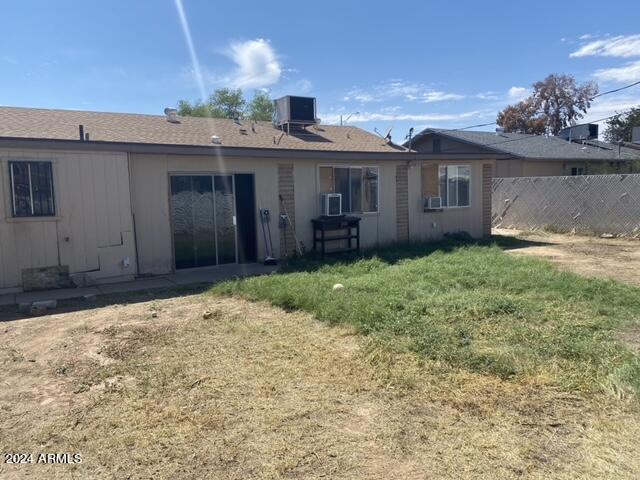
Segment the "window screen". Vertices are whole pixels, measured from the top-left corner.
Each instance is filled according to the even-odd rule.
[[[13,217],[27,217],[50,216],[55,215],[55,211],[53,191],[52,166],[51,162],[9,162],[13,212]]]
[[[471,169],[467,166],[459,166],[440,166],[439,171],[439,175],[440,195],[442,199],[442,207],[461,207],[470,205],[470,181]]]

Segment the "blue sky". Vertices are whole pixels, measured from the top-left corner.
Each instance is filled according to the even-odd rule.
[[[276,2],[181,0],[199,67],[194,66],[176,0],[105,1],[23,1],[3,4],[3,29],[0,47],[0,105],[162,114],[163,109],[184,98],[192,100],[221,86],[241,86],[250,96],[255,89],[268,89],[273,97],[293,94],[317,96],[318,113],[324,123],[339,123],[339,116],[353,114],[349,122],[370,130],[391,131],[395,141],[403,140],[410,127],[456,128],[493,121],[500,108],[523,97],[532,83],[553,72],[574,74],[580,81],[596,80],[603,91],[640,80],[640,1],[602,1],[558,2],[477,1],[433,2],[280,1]],[[585,120],[600,118],[640,103],[640,86],[597,100]]]

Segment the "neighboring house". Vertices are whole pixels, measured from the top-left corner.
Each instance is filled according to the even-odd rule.
[[[318,125],[284,131],[267,122],[252,123],[218,119],[0,107],[0,293],[39,287],[31,279],[52,272],[54,278],[68,271],[75,285],[131,279],[136,276],[166,274],[182,268],[261,261],[266,254],[258,209],[270,209],[275,258],[293,253],[296,243],[291,229],[284,229],[280,216],[288,212],[298,238],[309,250],[312,244],[311,219],[320,215],[320,193],[342,192],[343,211],[361,217],[361,247],[369,247],[391,243],[436,239],[449,232],[466,232],[477,238],[490,233],[491,173],[495,160],[505,156],[495,151],[425,154],[415,153],[355,127]],[[442,207],[434,200],[431,211],[423,208],[424,197],[443,197]]]
[[[411,148],[419,152],[428,152],[444,154],[462,153],[491,154],[501,153],[509,156],[497,160],[495,164],[494,177],[549,176],[558,176],[612,173],[630,173],[639,171],[640,151],[624,146],[613,145],[595,140],[571,141],[552,136],[461,130],[426,129],[415,136],[411,142]]]

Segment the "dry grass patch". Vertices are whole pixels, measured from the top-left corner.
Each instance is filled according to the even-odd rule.
[[[385,350],[376,339],[357,336],[350,327],[329,327],[302,313],[288,313],[265,304],[194,295],[182,297],[11,322],[2,336],[3,345],[18,352],[5,362],[0,397],[0,451],[81,451],[85,462],[75,466],[2,466],[2,478],[20,478],[28,473],[36,478],[204,478],[227,479],[266,478],[612,478],[632,478],[640,468],[637,443],[640,427],[635,405],[601,397],[572,395],[551,386],[542,377],[524,384],[462,371],[435,374],[437,366],[415,355]],[[55,370],[62,364],[70,366],[63,374]]]

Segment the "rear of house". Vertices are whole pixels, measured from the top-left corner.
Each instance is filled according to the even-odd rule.
[[[311,220],[322,215],[321,193],[341,193],[343,213],[360,219],[360,245],[365,248],[394,243],[437,239],[448,233],[464,231],[478,238],[490,232],[490,179],[496,156],[490,152],[466,154],[420,154],[354,127],[310,125],[291,129],[275,126],[268,122],[238,122],[230,120],[1,107],[0,118],[0,292],[61,287],[127,280],[143,275],[161,275],[184,269],[260,261],[268,254],[278,259],[292,254],[299,245],[309,251],[313,245]],[[263,231],[264,209],[271,213]]]

